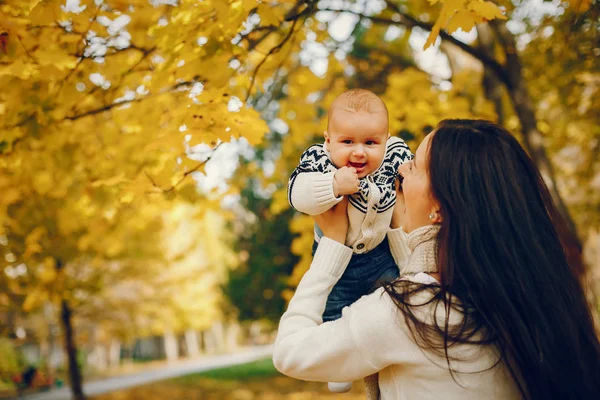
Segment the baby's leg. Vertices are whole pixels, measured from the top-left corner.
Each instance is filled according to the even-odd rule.
[[[327,300],[326,307],[323,316],[323,322],[335,320],[340,318],[344,307],[349,306],[361,297],[372,292],[385,283],[393,281],[399,277],[399,270],[391,253],[387,239],[386,237],[376,248],[366,253],[353,255],[348,266],[332,290]],[[317,243],[313,243],[313,257],[316,250]]]
[[[374,273],[369,279],[372,284],[369,294],[385,284],[393,281],[399,278],[399,268],[394,259],[389,248],[389,244],[386,237],[373,251],[373,256],[372,261],[374,268]]]
[[[368,293],[369,287],[364,285],[361,281],[360,273],[361,263],[357,261],[361,258],[354,254],[351,259],[345,271],[332,289],[327,299],[326,305],[323,317],[323,322],[333,321],[341,318],[343,308],[350,305],[364,295]]]

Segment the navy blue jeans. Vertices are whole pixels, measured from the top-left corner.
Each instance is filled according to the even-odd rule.
[[[339,319],[343,308],[353,303],[361,297],[372,292],[386,282],[392,281],[399,277],[399,270],[391,254],[388,241],[386,237],[377,247],[367,253],[353,255],[345,271],[333,288],[327,300],[326,307],[323,316],[323,322]],[[318,245],[315,240],[313,244],[312,253],[313,257]]]

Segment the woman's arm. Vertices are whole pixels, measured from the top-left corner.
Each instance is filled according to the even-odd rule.
[[[349,307],[343,309],[342,317],[335,321],[322,323],[322,316],[329,293],[345,269],[352,255],[351,249],[327,237],[322,237],[310,268],[302,279],[280,323],[273,356],[274,365],[280,372],[298,379],[314,381],[350,381],[370,375],[390,365],[394,360],[390,355],[397,353],[394,348],[409,340],[398,324],[398,312],[389,296],[380,291],[364,297]]]
[[[326,213],[315,217],[315,221],[322,229],[324,235],[319,244],[311,266],[302,279],[286,311],[281,319],[274,349],[273,360],[277,369],[284,374],[299,379],[317,381],[350,381],[370,375],[410,355],[407,346],[414,346],[401,326],[399,313],[391,298],[380,290],[368,296],[363,297],[349,307],[343,309],[341,318],[335,321],[322,323],[322,316],[329,293],[344,271],[352,256],[352,249],[343,245],[348,228],[347,201],[345,196],[343,201]]]

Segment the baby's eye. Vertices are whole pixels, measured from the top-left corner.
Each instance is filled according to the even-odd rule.
[[[353,142],[350,140],[343,140],[343,143],[346,144],[350,144]]]
[[[374,141],[367,141],[366,144],[369,145],[374,145],[377,143]]]

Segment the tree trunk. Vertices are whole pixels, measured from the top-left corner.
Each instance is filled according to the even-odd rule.
[[[185,337],[187,353],[187,357],[193,358],[198,357],[200,354],[198,343],[198,337],[196,331],[192,329],[190,329],[185,332]]]
[[[109,366],[114,368],[120,365],[121,349],[121,343],[119,340],[113,339],[110,342],[108,362],[109,362]]]
[[[106,350],[105,344],[101,343],[95,343],[93,346],[93,352],[88,358],[88,362],[92,362],[94,367],[100,371],[105,371],[108,367],[107,351]]]
[[[548,187],[553,201],[566,225],[566,232],[562,232],[561,238],[566,249],[569,262],[581,276],[584,270],[582,260],[582,247],[575,224],[568,211],[557,188],[555,173],[544,147],[542,134],[537,128],[537,122],[533,105],[524,79],[522,75],[522,66],[517,52],[515,39],[513,35],[508,29],[504,21],[495,20],[490,23],[504,48],[506,59],[505,69],[510,83],[507,88],[508,92],[521,125],[524,145],[538,168]]]
[[[225,348],[227,352],[231,352],[239,347],[239,338],[241,330],[239,323],[232,321],[227,324],[225,339]]]
[[[497,123],[504,126],[505,118],[504,108],[502,98],[502,93],[503,87],[502,83],[495,73],[488,68],[484,68],[484,73],[482,83],[486,98],[493,103],[495,111],[497,115]],[[493,57],[494,53],[494,46],[495,42],[492,30],[488,24],[480,24],[476,26],[481,51],[488,55],[489,57]]]
[[[164,345],[165,355],[168,363],[173,362],[177,360],[179,351],[178,346],[177,338],[173,332],[167,331],[164,335],[163,340],[164,338]]]
[[[215,346],[216,350],[220,352],[224,350],[226,346],[225,337],[225,329],[224,325],[222,321],[217,321],[210,327],[210,332],[213,337],[215,341]]]
[[[72,323],[72,312],[67,302],[64,298],[61,303],[61,323],[63,328],[64,344],[68,360],[69,377],[72,395],[73,400],[85,400],[85,396],[83,392],[82,383],[82,378],[77,361],[77,351],[74,339],[75,334]]]

